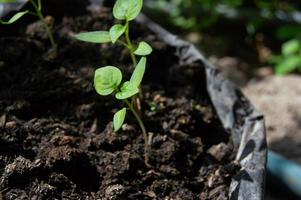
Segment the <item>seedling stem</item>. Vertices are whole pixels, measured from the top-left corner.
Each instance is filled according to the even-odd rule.
[[[149,161],[149,155],[148,157],[149,152],[148,137],[146,130],[146,129],[142,120],[138,113],[136,111],[132,104],[126,99],[124,101],[128,107],[135,117],[142,131],[144,139],[144,156],[145,164],[148,166],[150,166]]]
[[[39,18],[43,25],[45,29],[49,39],[52,47],[55,54],[56,56],[57,54],[57,44],[56,44],[52,33],[48,25],[42,12],[41,0],[38,0],[38,3],[37,3],[33,0],[29,0],[33,6],[36,12],[36,14]]]
[[[129,22],[127,19],[126,23],[125,38],[126,38],[127,46],[130,52],[131,58],[134,66],[138,65],[137,64],[137,60],[135,55],[134,54],[134,49],[131,41],[129,35]]]

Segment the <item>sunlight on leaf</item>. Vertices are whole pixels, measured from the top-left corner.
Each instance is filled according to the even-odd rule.
[[[135,19],[139,14],[142,8],[143,2],[143,0],[117,0],[113,8],[113,15],[116,19],[123,20],[127,20],[129,21]]]
[[[299,52],[301,48],[300,41],[296,39],[292,39],[294,40],[291,40],[287,42],[282,45],[282,53],[285,55],[291,55],[298,52],[298,50]]]
[[[110,28],[109,33],[113,44],[114,43],[115,43],[124,32],[125,32],[126,28],[124,25],[118,24],[116,24]]]
[[[97,43],[104,43],[111,42],[111,38],[109,32],[107,31],[93,31],[91,32],[85,32],[74,35],[73,37],[77,39],[78,40],[86,42]]]
[[[134,54],[137,55],[144,56],[148,55],[152,53],[152,47],[147,43],[143,41],[139,43],[138,47],[135,51]]]
[[[17,0],[0,0],[0,3],[10,3],[17,2]]]
[[[124,122],[126,114],[126,108],[122,108],[122,109],[115,113],[113,119],[114,132],[117,132],[122,126]]]
[[[140,85],[144,75],[146,66],[146,58],[144,57],[142,57],[139,62],[135,68],[135,69],[131,77],[130,82],[135,86],[136,86],[138,89]]]
[[[128,81],[126,82],[124,82],[120,89],[121,90],[117,93],[116,93],[115,97],[118,99],[123,100],[121,99],[126,99],[133,96],[139,92],[139,91],[138,87],[137,87],[130,82]]]
[[[121,71],[117,68],[113,66],[105,66],[107,67],[98,68],[95,72],[94,81],[94,85],[96,90],[98,94],[103,95],[108,95],[115,91],[117,87],[118,87],[122,80],[122,75]]]
[[[286,58],[281,62],[277,65],[276,66],[276,73],[280,75],[283,75],[291,72],[295,70],[300,66],[301,66],[301,57],[299,56],[293,56]]]
[[[11,24],[15,22],[23,16],[29,12],[30,11],[23,11],[25,12],[20,12],[16,13],[13,17],[8,20],[10,21],[4,21],[0,19],[0,23],[5,24]]]

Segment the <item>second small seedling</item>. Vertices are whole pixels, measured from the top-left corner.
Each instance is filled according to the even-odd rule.
[[[17,13],[13,16],[7,21],[4,21],[0,19],[0,23],[3,24],[11,24],[15,22],[25,15],[28,14],[30,14],[38,17],[43,25],[50,41],[53,50],[55,55],[57,55],[57,45],[55,41],[52,33],[50,27],[49,27],[45,18],[42,12],[42,5],[41,0],[29,0],[30,4],[31,3],[35,10],[35,12],[32,12],[28,10],[25,11],[21,11]],[[0,3],[12,3],[18,1],[16,0],[0,0]]]

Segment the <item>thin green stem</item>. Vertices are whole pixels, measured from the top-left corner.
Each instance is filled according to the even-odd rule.
[[[127,19],[126,24],[125,36],[126,40],[126,45],[130,53],[131,58],[134,66],[135,68],[137,65],[137,61],[136,57],[134,53],[134,49],[129,35],[129,22]],[[143,96],[141,89],[139,89],[139,97],[142,98]],[[135,102],[135,101],[137,98],[138,97],[134,96],[132,98],[132,103]]]
[[[40,19],[44,25],[45,29],[51,43],[53,49],[56,55],[57,53],[57,44],[56,44],[52,33],[44,17],[41,12],[38,15]]]
[[[127,45],[130,52],[131,58],[134,66],[135,68],[137,64],[137,60],[134,54],[134,49],[132,43],[130,39],[129,32],[129,21],[126,21],[126,25],[125,36]]]
[[[151,166],[149,163],[149,154],[148,135],[146,129],[143,122],[141,118],[137,112],[135,108],[135,101],[139,99],[138,98],[136,95],[131,98],[131,102],[125,99],[124,101],[135,117],[142,131],[144,139],[144,159],[146,166],[151,167]],[[134,53],[134,49],[129,35],[129,21],[126,21],[125,39],[126,41],[125,43],[121,41],[120,43],[127,47],[130,53],[131,59],[135,68],[137,65],[137,61],[136,57]],[[142,98],[142,92],[140,88],[139,90],[139,94]]]
[[[37,6],[38,8],[38,10],[40,10],[41,12],[42,8],[41,0],[38,0]]]
[[[37,4],[34,0],[30,0],[31,4],[32,4],[36,11],[36,13],[40,20],[44,26],[49,39],[51,43],[51,45],[54,51],[55,55],[57,55],[57,44],[56,44],[52,33],[45,19],[45,18],[42,13],[41,6],[41,2],[42,1],[38,0],[38,2]]]
[[[149,159],[148,155],[149,151],[148,144],[148,136],[143,122],[141,118],[137,112],[136,111],[132,104],[126,99],[124,101],[135,117],[138,122],[139,125],[142,131],[144,139],[144,157],[145,163],[147,166],[151,166],[149,164]]]
[[[120,44],[129,49],[129,47],[126,43],[121,40],[117,40],[117,43]]]

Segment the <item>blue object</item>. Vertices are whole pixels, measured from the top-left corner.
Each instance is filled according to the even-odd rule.
[[[281,156],[269,150],[268,155],[267,170],[271,175],[281,181],[282,184],[297,196],[301,197],[301,166],[293,162],[288,160]]]

